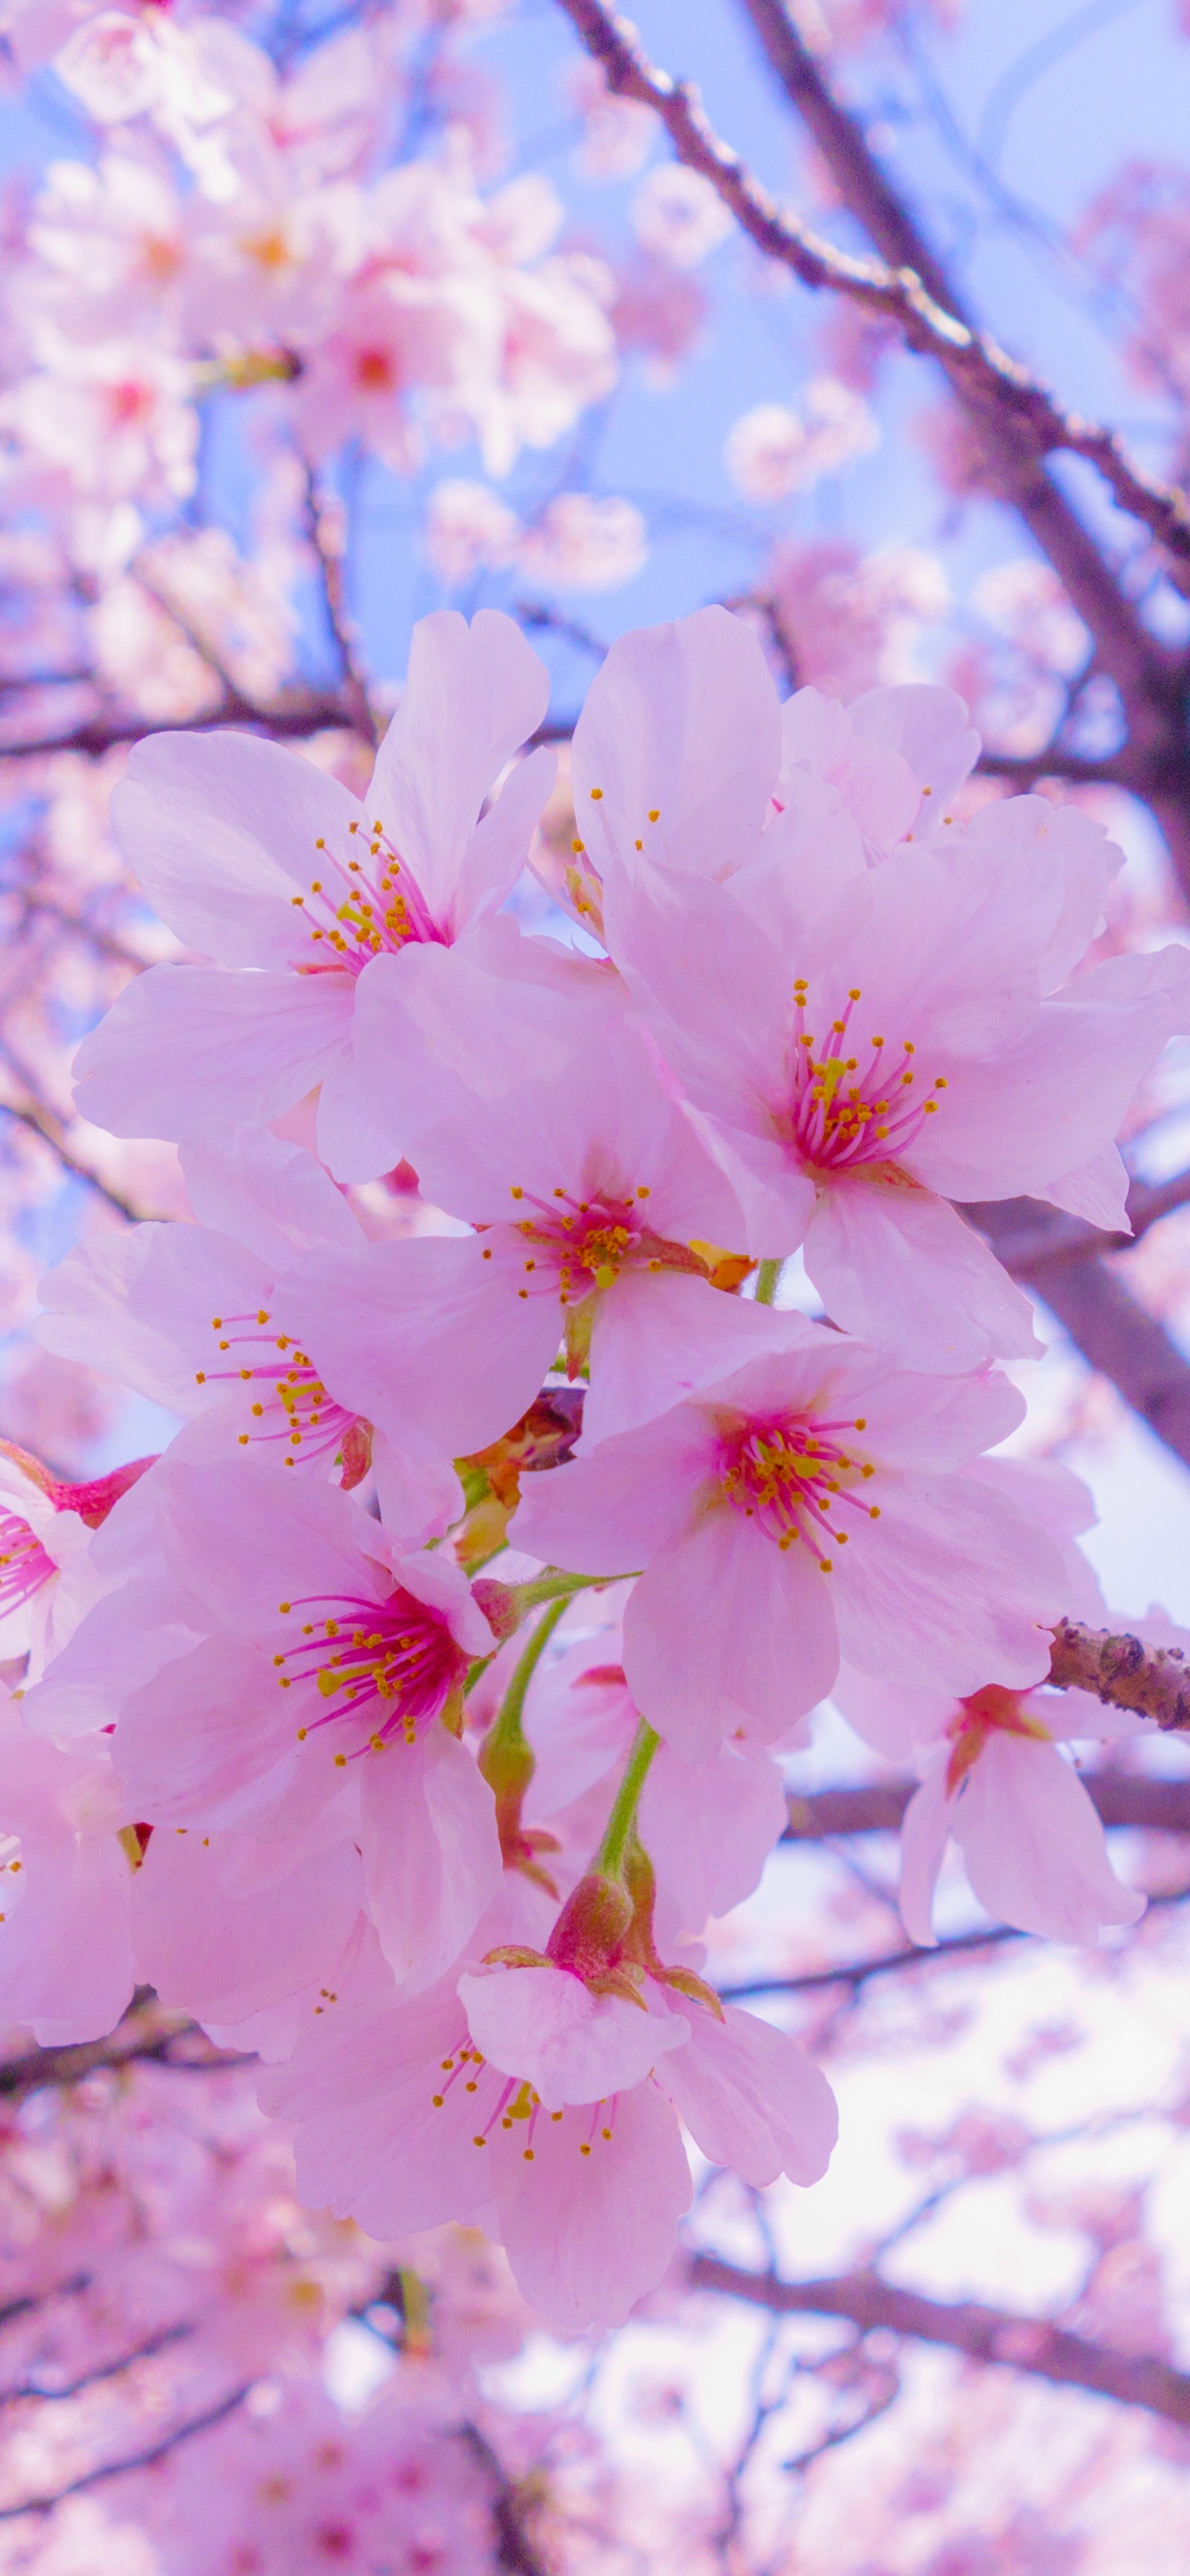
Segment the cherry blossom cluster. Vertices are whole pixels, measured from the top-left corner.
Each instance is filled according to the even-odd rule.
[[[108,136],[97,163],[59,161],[31,211],[26,261],[12,264],[9,324],[26,369],[11,352],[2,421],[21,454],[31,492],[66,477],[81,516],[105,514],[96,541],[133,550],[139,514],[193,489],[198,442],[197,396],[214,385],[278,384],[303,453],[317,465],[351,438],[401,472],[417,460],[426,440],[478,437],[489,471],[505,472],[523,444],[547,445],[614,381],[613,280],[596,259],[552,247],[564,209],[547,181],[528,174],[485,200],[477,191],[466,123],[449,123],[440,151],[373,174],[400,99],[399,52],[413,30],[399,15],[334,36],[282,81],[265,53],[225,19],[198,14],[186,25],[160,10],[102,12],[79,25],[55,59],[59,75]]]
[[[198,2064],[96,2071],[67,2091],[41,2090],[7,2113],[0,2141],[0,2208],[4,2217],[0,2367],[6,2433],[0,2448],[0,2565],[68,2563],[173,2576],[280,2576],[321,2564],[486,2572],[497,2562],[496,2508],[517,2435],[477,2387],[477,2367],[516,2354],[529,2321],[499,2258],[472,2233],[452,2228],[412,2244],[372,2244],[351,2227],[305,2213],[296,2198],[291,2156],[278,2130],[255,2110],[243,2069],[209,2073]],[[345,2411],[325,2383],[370,2338],[376,2362],[372,2402]],[[63,2498],[46,2525],[32,2508]]]
[[[113,1135],[177,1143],[188,1219],[96,1235],[45,1281],[42,1340],[182,1417],[164,1452],[82,1487],[7,1453],[0,1650],[28,1657],[0,1750],[5,1859],[0,2008],[49,2043],[106,2032],[141,1983],[265,2065],[260,2101],[294,2132],[300,2193],[384,2238],[456,2220],[502,2242],[523,2295],[563,2332],[619,2321],[663,2275],[693,2186],[686,2142],[754,2187],[821,2177],[836,2133],[829,2086],[790,2036],[714,1993],[700,1936],[752,1892],[786,1821],[780,1759],[831,1695],[866,1742],[923,1768],[905,1831],[904,1921],[929,1941],[932,1883],[952,1834],[983,1900],[1010,1921],[1081,1940],[1142,1910],[1110,1868],[1099,1822],[1060,1746],[1146,1723],[1045,1688],[1056,1621],[1100,1607],[1078,1540],[1089,1501],[1067,1470],[998,1454],[1025,1407],[1004,1366],[1036,1350],[1030,1306],[955,1205],[1027,1194],[1111,1229],[1127,1226],[1116,1133],[1139,1081],[1190,1016],[1190,959],[1181,944],[1087,963],[1119,852],[1083,813],[1025,797],[963,815],[977,739],[953,693],[907,684],[841,705],[805,688],[782,705],[751,627],[717,608],[617,643],[589,692],[572,747],[573,833],[561,862],[534,833],[553,782],[545,669],[510,619],[439,612],[415,629],[406,687],[362,798],[312,762],[247,733],[158,735],[133,752],[112,816],[129,868],[187,955],[134,977],[76,1057],[79,1106]]]

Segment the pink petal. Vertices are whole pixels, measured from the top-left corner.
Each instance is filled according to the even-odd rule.
[[[643,2082],[660,2058],[685,2045],[690,2028],[680,2012],[668,2008],[646,2009],[614,1995],[593,1995],[577,1976],[555,1967],[496,1966],[463,1972],[457,1987],[474,2041],[490,2064],[534,2087],[547,2111],[570,2104],[599,2102]]]
[[[765,2187],[783,2173],[798,2184],[813,2184],[825,2173],[838,2135],[838,2107],[826,2078],[794,2040],[753,2015],[728,2005],[721,2022],[705,2008],[690,2011],[690,2045],[665,2061],[658,2079],[673,2100],[696,2143],[712,2164],[728,2166],[754,2187]]]
[[[726,1503],[693,1521],[652,1555],[628,1602],[624,1622],[624,1666],[638,1708],[685,1759],[706,1760],[724,1737],[742,1726],[763,1741],[772,1740],[829,1692],[838,1667],[838,1642],[828,1586],[802,1543],[785,1551]]]
[[[485,609],[469,625],[457,611],[439,611],[419,621],[413,628],[406,685],[401,702],[381,745],[365,803],[368,816],[381,818],[388,836],[411,867],[431,911],[444,928],[450,918],[461,866],[483,801],[506,762],[541,722],[549,701],[549,673],[511,618]]]
[[[524,1277],[523,1253],[503,1244],[494,1250],[478,1238],[421,1238],[313,1255],[280,1284],[284,1305],[331,1394],[340,1403],[374,1421],[399,1450],[426,1450],[442,1459],[468,1455],[498,1439],[531,1404],[556,1353],[560,1321],[556,1296],[519,1296]]]
[[[645,837],[649,856],[698,875],[724,876],[749,856],[761,833],[780,758],[780,719],[776,691],[754,632],[741,620],[714,606],[672,623],[620,636],[592,682],[574,736],[573,769],[577,825],[601,869],[613,855],[633,860],[635,841]],[[651,830],[648,816],[656,808],[660,819]]]
[[[360,1763],[362,1844],[368,1908],[393,1975],[408,1992],[416,1993],[435,1982],[457,1959],[501,1884],[502,1866],[493,1795],[469,1750],[441,1725],[433,1725],[414,1744],[388,1743],[381,1752],[365,1752]]]
[[[317,1083],[349,1039],[354,987],[346,975],[234,974],[195,965],[154,966],[123,989],[100,1026],[85,1039],[74,1060],[79,1113],[118,1136],[181,1139],[213,1122],[251,1118],[267,1122],[290,1107]]]
[[[890,1346],[904,1368],[953,1372],[978,1367],[988,1356],[1038,1357],[1042,1347],[1034,1333],[1031,1302],[1014,1283],[983,1240],[946,1202],[913,1185],[892,1185],[859,1175],[821,1185],[804,1244],[805,1268],[834,1322],[867,1341]]]
[[[645,2083],[616,2102],[614,2118],[601,2122],[582,2111],[567,2111],[559,2122],[538,2118],[531,2164],[520,2148],[503,2161],[496,2183],[500,2230],[519,2287],[550,2326],[563,2335],[623,2322],[637,2301],[660,2280],[673,2253],[678,2219],[689,2206],[692,2190],[689,2167],[674,2113],[655,2085]]]
[[[361,809],[338,781],[301,756],[246,733],[161,734],[138,743],[129,756],[128,775],[112,794],[112,822],[121,848],[152,907],[186,945],[226,966],[281,966],[289,959],[294,884],[307,887],[317,865],[315,842],[320,835],[338,842]]]
[[[993,1917],[1053,1940],[1094,1944],[1101,1925],[1134,1923],[1145,1910],[1145,1897],[1122,1885],[1112,1870],[1102,1825],[1078,1776],[1055,1747],[996,1732],[988,1737],[953,1808],[950,1829],[961,1848],[971,1886]]]

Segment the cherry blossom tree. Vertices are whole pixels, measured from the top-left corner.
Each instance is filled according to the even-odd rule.
[[[1183,2242],[1190,1590],[1185,1584],[1190,819],[1185,170],[1119,117],[1092,177],[1004,176],[1016,106],[1053,76],[1076,117],[1096,27],[1056,17],[1017,51],[980,0],[708,0],[631,25],[600,0],[5,0],[0,776],[6,804],[0,1166],[6,1209],[0,1471],[0,2568],[246,2576],[333,2566],[550,2576],[638,2565],[964,2576],[1185,2565],[1190,2380]],[[1189,27],[1168,11],[1142,62],[1172,84]]]

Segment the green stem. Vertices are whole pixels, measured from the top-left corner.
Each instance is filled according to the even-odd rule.
[[[593,1872],[612,1879],[618,1878],[635,1828],[637,1806],[647,1773],[660,1741],[659,1735],[643,1718],[639,1724],[626,1767],[599,1850],[592,1865]]]
[[[529,1685],[546,1646],[568,1605],[568,1594],[553,1600],[529,1638],[518,1660],[496,1717],[484,1741],[480,1767],[486,1769],[492,1758],[524,1743],[522,1716]]]
[[[763,1259],[758,1265],[755,1303],[772,1306],[774,1301],[783,1266],[783,1259]]]
[[[556,1569],[548,1569],[543,1575],[512,1587],[523,1614],[541,1603],[569,1599],[582,1588],[605,1585],[612,1581],[631,1579],[626,1576],[584,1576]]]

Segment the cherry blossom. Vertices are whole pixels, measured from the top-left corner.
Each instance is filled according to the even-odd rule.
[[[677,2011],[668,1989],[651,1980],[637,2003],[593,1992],[579,1975],[550,1964],[480,1968],[408,2006],[393,1997],[376,1955],[367,1952],[329,2017],[299,2043],[290,2067],[265,2079],[264,2100],[295,2123],[300,2185],[313,2199],[353,2210],[376,2233],[494,2210],[495,2226],[526,2296],[562,2332],[621,2320],[664,2271],[692,2184],[674,2109],[713,2161],[730,2161],[756,2183],[785,2170],[802,2183],[818,2178],[834,2145],[834,2106],[825,2081],[790,2040],[735,2009],[721,2019],[702,2003]],[[352,2110],[350,2123],[328,2116],[329,2099]]]
[[[685,1755],[704,1758],[734,1730],[770,1742],[832,1688],[842,1652],[859,1669],[956,1689],[981,1687],[991,1675],[1009,1687],[1041,1678],[1050,1660],[1046,1632],[1064,1595],[1063,1561],[1041,1524],[969,1470],[982,1449],[1003,1437],[1021,1413],[1020,1399],[996,1376],[916,1378],[824,1328],[783,1316],[784,1351],[751,1362],[641,1429],[607,1439],[528,1491],[511,1526],[513,1542],[546,1559],[597,1576],[644,1570],[624,1613],[624,1668],[643,1715]]]
[[[386,736],[364,804],[297,755],[245,736],[159,737],[140,746],[117,804],[116,822],[146,891],[181,939],[219,960],[218,966],[160,966],[131,986],[78,1056],[79,1105],[90,1118],[128,1135],[163,1126],[181,1138],[221,1114],[272,1119],[320,1085],[318,1135],[324,1157],[338,1178],[372,1179],[391,1158],[355,1069],[352,1036],[357,994],[376,961],[427,941],[447,944],[502,898],[518,871],[552,774],[552,755],[542,750],[520,764],[490,812],[477,822],[482,799],[544,710],[547,675],[510,621],[485,610],[471,625],[451,611],[422,622],[404,700]],[[168,1087],[161,1082],[161,1037],[168,1030],[172,1069]],[[457,757],[444,759],[445,727],[453,734]]]
[[[113,1742],[117,1770],[139,1812],[168,1826],[255,1831],[266,1839],[299,1833],[322,1817],[326,1842],[355,1834],[361,1843],[369,1904],[394,1967],[416,1984],[428,1984],[457,1955],[500,1879],[500,1857],[490,1792],[457,1733],[461,1688],[471,1659],[491,1652],[493,1637],[458,1567],[438,1554],[400,1555],[359,1505],[333,1488],[268,1469],[177,1466],[158,1471],[162,1550],[197,1644],[167,1661],[123,1702]]]
[[[450,1467],[413,1466],[362,1418],[334,1402],[286,1322],[283,1280],[294,1264],[313,1247],[361,1245],[364,1237],[345,1200],[310,1154],[261,1130],[238,1126],[219,1138],[192,1138],[180,1157],[197,1226],[146,1225],[99,1237],[43,1282],[39,1339],[63,1357],[84,1361],[193,1421],[172,1454],[217,1459],[242,1453],[290,1468],[332,1468],[349,1490],[374,1468],[389,1529],[415,1545],[459,1516],[463,1498]]]
[[[504,982],[460,954],[426,950],[415,967],[379,975],[361,998],[359,1050],[377,1096],[402,1105],[392,1130],[434,1203],[478,1229],[465,1239],[378,1244],[308,1256],[286,1287],[308,1353],[332,1394],[349,1407],[366,1384],[377,1423],[399,1450],[468,1455],[500,1437],[526,1411],[564,1341],[571,1375],[591,1361],[586,1420],[591,1436],[639,1418],[771,1338],[771,1318],[710,1285],[717,1247],[739,1227],[732,1194],[654,1069],[645,1045],[601,991],[523,985],[513,1019]]]

